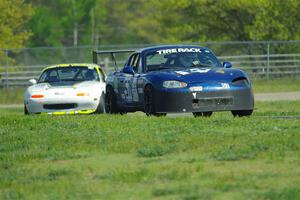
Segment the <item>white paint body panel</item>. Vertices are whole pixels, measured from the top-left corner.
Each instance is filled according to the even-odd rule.
[[[68,113],[68,112],[84,110],[96,110],[99,104],[102,99],[100,98],[102,94],[105,94],[105,82],[95,81],[85,81],[69,86],[52,86],[47,83],[39,83],[31,86],[26,89],[24,96],[24,103],[29,113],[45,113],[64,112]],[[65,104],[68,103],[77,104],[76,108],[64,109],[45,109],[44,106],[46,104]],[[44,95],[44,98],[32,98],[31,95]],[[85,93],[85,96],[77,96],[78,93]]]

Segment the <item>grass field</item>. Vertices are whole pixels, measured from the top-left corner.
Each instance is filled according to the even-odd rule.
[[[274,116],[283,115],[300,115],[300,101],[286,102],[257,103],[254,115],[249,118],[233,118],[230,113],[216,113],[210,118],[176,117],[164,117],[160,118],[148,117],[140,113],[120,116],[102,115],[76,116],[23,116],[21,108],[12,108],[0,109],[0,199],[160,199],[300,199],[300,193],[300,118],[278,118]]]
[[[285,79],[264,80],[254,80],[253,83],[253,88],[255,93],[259,93],[278,92],[285,92],[300,91],[300,79],[290,79],[285,78]],[[25,89],[23,88],[14,88],[10,89],[0,89],[0,104],[22,104],[23,102],[23,94]]]

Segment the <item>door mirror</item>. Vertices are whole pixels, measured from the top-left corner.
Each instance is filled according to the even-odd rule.
[[[130,74],[134,75],[132,74],[134,74],[134,70],[133,70],[132,66],[125,66],[123,69],[123,73]]]
[[[223,63],[223,67],[226,68],[231,68],[232,66],[233,65],[229,62],[225,61]]]
[[[31,79],[30,78],[29,83],[33,85],[37,83],[37,80],[35,79]]]

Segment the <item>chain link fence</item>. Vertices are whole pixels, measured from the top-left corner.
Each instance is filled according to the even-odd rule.
[[[263,41],[259,42],[217,42],[195,43],[188,43],[195,45],[205,46],[213,50],[217,56],[222,61],[228,61],[232,62],[234,68],[239,68],[246,71],[252,79],[270,79],[286,77],[295,78],[300,78],[300,41]],[[127,49],[137,49],[159,44],[140,44],[138,45],[114,45],[92,46],[70,47],[44,47],[17,49],[0,49],[0,87],[5,87],[24,86],[28,85],[28,80],[32,78],[37,78],[40,74],[42,69],[47,66],[62,63],[92,63],[92,51],[96,49],[98,50]],[[99,59],[103,62],[99,63],[103,65],[108,73],[114,69],[114,64],[109,55],[105,55]],[[121,55],[116,57],[119,68],[123,66],[128,55]]]

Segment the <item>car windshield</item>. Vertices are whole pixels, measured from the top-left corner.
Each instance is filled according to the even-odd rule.
[[[83,67],[79,66],[76,66],[72,67],[61,67],[51,68],[44,71],[40,77],[38,81],[38,83],[46,82],[51,83],[68,82],[72,82],[93,81],[99,81],[99,77],[95,69],[93,68]]]
[[[146,70],[149,71],[178,68],[205,67],[209,68],[214,67],[223,67],[219,61],[210,50],[202,48],[172,48],[170,49],[163,49],[147,53],[145,61],[146,63]]]

